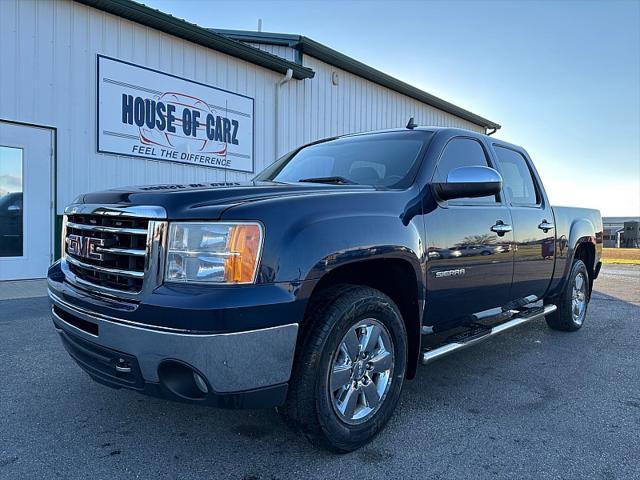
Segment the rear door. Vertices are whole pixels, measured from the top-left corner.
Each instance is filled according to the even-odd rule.
[[[513,271],[512,254],[511,248],[513,239],[511,231],[496,234],[494,226],[502,224],[507,227],[511,224],[510,211],[500,195],[478,198],[466,198],[439,202],[436,208],[424,215],[428,242],[427,280],[428,284],[427,311],[430,322],[444,328],[469,321],[472,314],[499,307],[508,303]],[[445,181],[450,170],[463,166],[493,166],[487,153],[486,146],[477,139],[469,137],[454,137],[444,146],[436,167],[433,181]]]
[[[538,177],[526,153],[514,147],[495,143],[493,146],[497,159],[498,168],[503,178],[503,191],[510,208],[515,242],[514,255],[514,272],[510,298],[515,300],[534,295],[539,298],[543,296],[552,278],[554,267],[554,257],[555,227],[553,213]]]

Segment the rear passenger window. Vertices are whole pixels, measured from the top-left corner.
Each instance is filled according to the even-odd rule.
[[[534,206],[540,204],[540,197],[536,188],[534,180],[526,160],[521,153],[504,147],[496,146],[495,148],[501,167],[503,179],[503,188],[509,196],[513,205]]]
[[[479,142],[475,140],[466,138],[455,138],[446,145],[439,162],[434,177],[434,182],[445,182],[450,171],[460,167],[473,166],[489,166],[484,150]],[[498,203],[497,196],[485,196],[487,197],[467,198],[449,200],[448,204],[478,204],[482,205]]]

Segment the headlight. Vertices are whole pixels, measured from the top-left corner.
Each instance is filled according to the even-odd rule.
[[[254,283],[262,244],[262,226],[257,223],[190,222],[176,222],[170,224],[165,278],[166,281],[203,283]]]

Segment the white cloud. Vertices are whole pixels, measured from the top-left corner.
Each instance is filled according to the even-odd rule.
[[[0,175],[0,194],[3,194],[11,192],[18,192],[22,191],[22,181],[21,177],[10,175]]]

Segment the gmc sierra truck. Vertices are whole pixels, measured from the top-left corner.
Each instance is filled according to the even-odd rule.
[[[82,195],[64,210],[61,259],[49,267],[48,284],[54,325],[71,357],[98,383],[179,401],[230,408],[276,407],[288,423],[320,447],[339,452],[353,451],[373,438],[385,426],[397,404],[404,381],[414,378],[418,367],[525,323],[544,318],[551,329],[574,332],[583,326],[593,284],[601,268],[602,220],[597,210],[551,206],[534,166],[525,149],[488,136],[460,129],[417,127],[411,123],[407,128],[329,138],[302,147],[282,157],[248,183],[164,185],[124,188]]]

